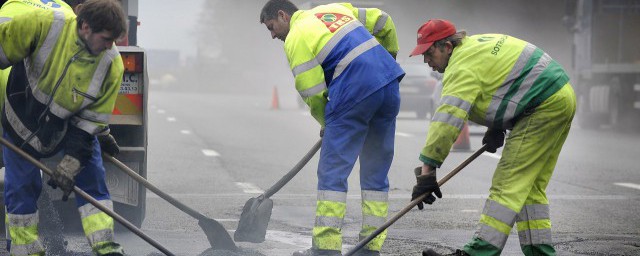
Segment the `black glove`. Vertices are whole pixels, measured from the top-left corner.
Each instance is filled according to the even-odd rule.
[[[434,197],[434,193],[438,198],[442,198],[442,194],[440,190],[435,175],[420,175],[421,173],[422,167],[418,167],[414,169],[417,181],[417,184],[413,188],[412,197],[411,199],[412,201],[424,194],[428,193],[429,195],[424,198],[423,201],[417,204],[419,210],[422,210],[424,207],[423,203],[432,204],[437,199]]]
[[[60,162],[55,169],[51,178],[47,184],[55,189],[58,187],[63,191],[63,195],[62,200],[67,201],[70,193],[73,191],[75,180],[75,176],[79,173],[81,168],[79,160],[69,155],[64,155],[63,159]]]
[[[323,137],[325,128],[323,127],[321,127],[320,134],[321,139]]]
[[[483,138],[482,143],[487,145],[487,147],[486,151],[491,153],[495,153],[497,149],[503,146],[504,145],[505,135],[505,130],[493,129],[488,129],[485,134]]]
[[[104,152],[111,156],[116,156],[119,152],[120,150],[118,145],[115,139],[111,134],[106,134],[108,135],[98,135],[97,137],[101,147],[102,152]]]

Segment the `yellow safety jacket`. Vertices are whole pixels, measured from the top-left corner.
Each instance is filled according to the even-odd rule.
[[[569,78],[564,70],[557,62],[535,45],[508,35],[496,34],[482,34],[463,38],[462,43],[454,49],[444,74],[441,101],[431,121],[425,146],[420,154],[420,160],[430,165],[439,167],[445,159],[467,120],[495,129],[511,129],[525,111],[532,111],[541,103],[560,89],[568,82]]]
[[[347,3],[321,5],[309,10],[299,10],[292,15],[290,22],[290,30],[285,40],[284,49],[294,76],[297,89],[303,99],[309,106],[312,115],[322,126],[353,106],[374,92],[396,79],[400,79],[404,74],[392,55],[398,52],[397,38],[394,24],[390,17],[378,9],[358,9]],[[327,106],[329,100],[333,102]],[[364,22],[365,26],[358,19]]]
[[[0,17],[0,68],[4,68],[24,60],[24,65],[17,65],[12,69],[23,69],[23,72],[13,72],[7,87],[7,97],[2,115],[3,126],[18,145],[38,157],[44,157],[57,153],[65,136],[74,138],[67,138],[65,150],[67,154],[83,159],[80,155],[86,154],[86,147],[81,149],[79,144],[90,145],[94,135],[108,131],[108,124],[115,102],[124,70],[120,55],[116,47],[104,51],[96,56],[91,55],[78,35],[75,15],[60,11],[36,9],[13,17]]]

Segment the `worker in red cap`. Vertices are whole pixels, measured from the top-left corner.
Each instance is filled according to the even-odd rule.
[[[412,199],[429,192],[423,203],[434,203],[435,196],[442,197],[436,179],[436,168],[441,166],[467,120],[489,127],[481,143],[487,145],[486,151],[494,153],[505,144],[502,156],[494,173],[490,190],[479,223],[479,227],[471,241],[451,255],[500,255],[514,224],[516,223],[522,252],[526,255],[555,255],[552,239],[549,205],[545,191],[551,177],[563,144],[569,132],[576,108],[576,98],[565,70],[547,54],[535,45],[508,35],[500,34],[486,34],[467,36],[465,31],[457,31],[454,25],[446,20],[429,20],[418,29],[417,45],[410,56],[423,55],[425,61],[432,69],[444,74],[441,101],[431,121],[426,142],[419,158],[422,162],[422,167],[416,169],[417,183],[413,190]],[[423,255],[441,255],[433,250],[425,248]],[[505,130],[510,131],[505,143]]]

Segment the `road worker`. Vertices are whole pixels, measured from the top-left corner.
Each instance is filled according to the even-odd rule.
[[[340,255],[342,247],[342,224],[346,213],[347,179],[358,157],[360,158],[360,185],[362,189],[362,205],[363,223],[359,235],[362,240],[386,221],[388,206],[388,173],[394,153],[395,120],[399,110],[399,82],[405,74],[394,59],[398,51],[397,36],[392,19],[385,13],[376,8],[363,9],[355,8],[349,3],[320,5],[310,10],[300,10],[288,0],[269,0],[263,8],[260,17],[260,22],[265,24],[272,37],[284,41],[284,49],[295,78],[295,86],[306,104],[310,107],[311,115],[320,123],[323,136],[318,172],[318,192],[315,224],[313,229],[312,248],[293,255]],[[365,246],[361,255],[378,255],[387,234],[382,233]]]
[[[117,154],[117,145],[110,134],[107,123],[114,106],[124,70],[121,57],[114,45],[114,41],[126,33],[126,19],[121,4],[114,0],[90,0],[80,6],[77,18],[69,9],[39,8],[13,15],[0,16],[0,34],[9,36],[0,37],[0,69],[13,65],[6,88],[6,97],[2,114],[3,137],[38,159],[60,154],[62,159],[54,170],[50,184],[61,189],[64,201],[76,185],[111,210],[113,206],[105,181],[105,172],[101,156],[101,149],[96,136],[100,135],[102,143],[109,144],[105,149],[112,150],[109,154]],[[5,147],[3,154],[6,167],[5,174],[5,203],[11,240],[10,255],[44,255],[45,251],[38,237],[37,225],[38,221],[37,200],[43,187],[39,169],[16,153]],[[80,197],[75,197],[82,220],[83,228],[95,255],[123,255],[123,248],[114,240],[113,219]],[[9,0],[2,8],[0,14],[19,4]],[[33,1],[47,4],[52,8],[61,3],[52,1]]]
[[[552,239],[549,204],[545,191],[551,177],[563,144],[569,132],[576,107],[576,98],[565,71],[557,62],[535,45],[508,35],[498,34],[485,34],[469,36],[463,31],[458,31],[450,21],[433,19],[426,22],[418,30],[417,45],[410,56],[423,55],[425,61],[432,69],[444,74],[441,103],[431,121],[425,145],[419,158],[423,162],[412,197],[432,192],[441,198],[436,179],[436,169],[443,163],[466,121],[470,120],[488,127],[482,142],[487,145],[487,151],[494,153],[505,144],[502,156],[494,173],[489,195],[479,221],[479,228],[470,242],[450,255],[500,255],[515,222],[519,235],[521,248],[525,255],[555,255]],[[441,255],[430,249],[426,249],[422,255]],[[431,194],[423,202],[432,203],[436,198]],[[505,143],[505,130],[510,130]]]

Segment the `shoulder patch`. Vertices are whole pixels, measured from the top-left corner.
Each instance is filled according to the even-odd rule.
[[[354,18],[349,16],[337,13],[316,13],[315,16],[326,25],[329,30],[333,33],[342,26],[354,20]]]

